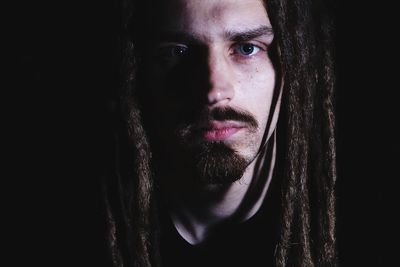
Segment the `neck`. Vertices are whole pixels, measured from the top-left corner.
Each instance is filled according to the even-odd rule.
[[[249,219],[259,210],[268,190],[272,175],[275,163],[276,151],[276,139],[274,134],[262,151],[250,165],[246,168],[245,172],[240,180],[229,185],[220,186],[218,185],[210,185],[199,187],[190,187],[186,186],[176,187],[167,186],[162,184],[161,188],[166,199],[172,221],[180,235],[190,244],[198,244],[206,240],[215,230],[219,226],[228,221],[232,221],[238,223],[243,222]]]

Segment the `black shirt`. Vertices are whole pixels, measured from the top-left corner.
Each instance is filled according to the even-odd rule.
[[[248,220],[242,223],[231,224],[222,226],[205,241],[197,245],[191,245],[180,236],[173,224],[165,209],[164,209],[161,220],[161,261],[163,267],[167,267],[188,266],[193,267],[200,266],[204,267],[219,266],[249,266],[253,267],[262,266],[273,266],[274,260],[274,253],[279,233],[278,229],[280,201],[280,184],[279,177],[274,176],[262,205],[255,215]]]

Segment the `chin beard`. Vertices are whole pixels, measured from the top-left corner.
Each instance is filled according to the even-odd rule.
[[[208,126],[212,120],[217,120],[221,121],[232,120],[239,121],[245,124],[250,132],[256,132],[258,128],[258,123],[252,114],[244,111],[228,108],[216,108],[212,110],[205,109],[197,115],[193,117],[182,119],[183,123],[178,123],[176,127],[167,126],[162,132],[173,134],[166,138],[164,144],[168,144],[168,148],[163,151],[175,152],[177,156],[177,162],[183,163],[184,168],[190,176],[192,176],[195,182],[199,182],[204,185],[227,185],[232,183],[241,179],[246,169],[251,161],[238,154],[235,150],[228,146],[223,142],[211,142],[203,140],[201,133]]]
[[[241,179],[248,165],[246,159],[239,155],[232,149],[228,147],[222,142],[206,142],[208,143],[199,144],[191,151],[193,162],[194,176],[200,183],[208,185],[208,184],[223,185],[230,184]]]

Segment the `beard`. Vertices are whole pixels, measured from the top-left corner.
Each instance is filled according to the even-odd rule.
[[[201,136],[201,128],[209,122],[213,120],[233,120],[245,122],[250,132],[255,132],[258,128],[258,123],[251,114],[243,111],[238,111],[231,108],[218,108],[211,111],[204,111],[199,117],[196,123],[192,123],[180,125],[175,133],[178,140],[178,145],[188,165],[191,169],[191,176],[198,182],[202,184],[225,185],[240,180],[252,159],[247,159],[239,154],[239,153],[222,141],[205,141]]]
[[[243,175],[249,163],[245,158],[241,156],[235,151],[223,143],[221,142],[208,142],[197,146],[189,152],[193,155],[189,158],[193,159],[193,177],[202,184],[221,184],[219,185],[229,184],[239,180]]]

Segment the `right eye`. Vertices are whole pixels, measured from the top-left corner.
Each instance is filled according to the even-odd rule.
[[[188,51],[188,47],[184,45],[178,44],[168,44],[170,45],[165,45],[160,47],[159,50],[159,55],[162,59],[167,60],[176,60],[186,55]]]

